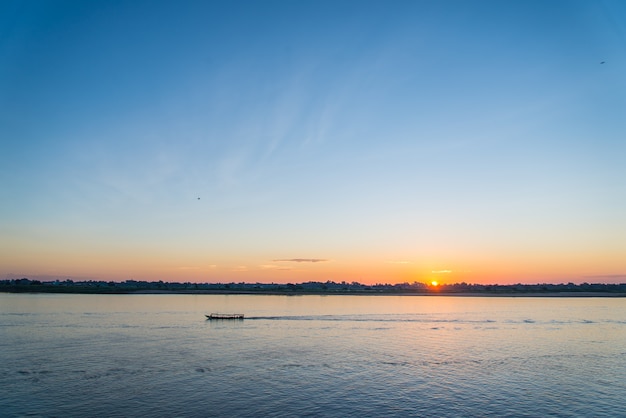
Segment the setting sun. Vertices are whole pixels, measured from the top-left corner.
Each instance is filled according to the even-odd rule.
[[[438,286],[438,282],[434,280],[430,282],[431,286],[435,287]]]

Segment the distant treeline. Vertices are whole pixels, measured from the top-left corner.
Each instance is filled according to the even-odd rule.
[[[37,292],[60,293],[121,293],[154,292],[183,293],[261,293],[344,294],[491,294],[578,293],[597,293],[626,294],[626,283],[616,284],[587,283],[577,284],[572,283],[562,284],[531,284],[491,285],[462,283],[433,285],[418,282],[410,283],[365,285],[357,282],[306,282],[297,284],[253,283],[187,283],[155,281],[149,282],[145,281],[127,280],[123,282],[103,281],[76,281],[70,280],[40,281],[24,278],[20,279],[9,279],[0,281],[0,292]]]

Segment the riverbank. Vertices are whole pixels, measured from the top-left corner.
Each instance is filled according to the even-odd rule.
[[[626,292],[620,291],[557,291],[553,290],[537,291],[521,291],[514,288],[499,287],[481,291],[467,291],[449,290],[434,288],[427,288],[419,291],[403,289],[375,290],[351,290],[347,289],[327,290],[322,289],[316,290],[310,290],[293,288],[275,289],[185,289],[134,289],[111,286],[65,286],[41,284],[43,285],[0,285],[0,292],[7,293],[46,293],[69,294],[145,294],[220,295],[283,295],[287,296],[310,295],[332,296],[351,295],[378,296],[435,296],[474,297],[567,297],[574,298],[597,297],[626,297]]]

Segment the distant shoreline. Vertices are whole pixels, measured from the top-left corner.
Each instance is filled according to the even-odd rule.
[[[189,289],[173,290],[167,289],[163,290],[155,289],[130,290],[91,288],[59,287],[51,288],[47,286],[39,289],[27,288],[11,288],[3,285],[0,289],[0,293],[58,294],[86,294],[109,295],[232,295],[285,296],[397,296],[458,297],[502,297],[515,298],[520,297],[565,298],[588,298],[592,297],[603,298],[619,298],[626,297],[626,292],[574,291],[516,292],[517,291],[475,292],[417,291],[340,291],[272,290],[225,290]]]
[[[406,296],[447,296],[470,297],[626,297],[626,283],[616,284],[588,283],[576,284],[572,283],[562,284],[515,284],[509,285],[487,284],[469,284],[465,283],[447,284],[406,283],[365,285],[357,282],[312,282],[279,284],[275,283],[186,283],[155,281],[150,282],[130,280],[124,282],[102,281],[85,281],[59,280],[44,282],[25,278],[0,281],[0,292],[17,293],[110,294],[189,294],[200,295],[204,294],[215,295],[318,295],[329,296],[333,295]]]

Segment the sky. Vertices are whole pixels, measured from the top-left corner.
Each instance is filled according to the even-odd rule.
[[[370,284],[438,281],[442,283],[626,283],[626,2],[560,0],[520,1],[323,1],[6,1],[0,3],[0,278],[17,278],[278,283],[333,280]]]

